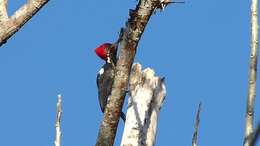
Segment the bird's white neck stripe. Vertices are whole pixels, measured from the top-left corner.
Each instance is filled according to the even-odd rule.
[[[100,75],[104,73],[104,68],[101,68],[99,71],[99,73]]]

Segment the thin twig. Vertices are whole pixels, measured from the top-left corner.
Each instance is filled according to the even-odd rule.
[[[258,0],[252,0],[251,9],[251,49],[250,60],[249,77],[247,102],[246,115],[245,134],[244,146],[249,146],[250,140],[251,142],[251,137],[253,133],[253,129],[254,113],[254,105],[256,93],[256,84],[257,72],[257,68],[258,48],[258,9],[257,11]]]
[[[192,146],[197,146],[198,136],[199,127],[200,121],[200,117],[201,107],[202,103],[200,101],[198,108],[196,116],[196,120],[195,123],[193,136],[192,141]]]
[[[61,123],[62,107],[62,96],[60,95],[58,95],[57,109],[56,118],[56,125],[55,123],[56,131],[55,146],[61,146],[61,133],[62,135],[61,128]]]

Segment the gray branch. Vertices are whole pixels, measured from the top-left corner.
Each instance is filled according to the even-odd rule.
[[[254,107],[256,92],[256,88],[257,68],[258,48],[258,9],[257,11],[258,4],[258,0],[252,0],[251,7],[251,49],[250,60],[248,88],[247,105],[246,112],[246,116],[245,133],[244,146],[249,146],[250,140],[251,142],[253,132],[254,112]]]

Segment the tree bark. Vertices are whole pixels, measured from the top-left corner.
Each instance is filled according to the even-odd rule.
[[[258,9],[257,11],[258,4],[258,0],[252,0],[251,7],[251,49],[250,60],[249,77],[247,102],[246,115],[245,134],[244,146],[249,146],[253,132],[254,110],[254,105],[256,93],[256,83],[257,71],[257,67],[258,47]]]
[[[119,43],[118,48],[120,51],[119,58],[116,67],[116,73],[112,89],[111,95],[109,97],[108,103],[106,109],[104,113],[104,117],[102,122],[100,128],[96,144],[96,146],[112,146],[114,142],[115,134],[116,136],[117,127],[122,107],[125,97],[127,90],[129,78],[130,70],[136,53],[136,49],[139,41],[144,30],[148,22],[150,17],[157,8],[161,8],[161,6],[164,1],[165,0],[140,0],[137,5],[135,9],[129,11],[130,18],[126,24],[126,28],[122,29],[122,35],[120,35]]]
[[[6,43],[9,38],[14,34],[29,20],[50,0],[28,0],[26,4],[24,5],[13,14],[13,16],[9,17],[7,13],[7,0],[0,0],[0,47],[5,43]]]
[[[160,110],[166,95],[166,90],[164,80],[154,75],[155,74],[153,70],[149,68],[145,69],[146,70],[141,71],[141,64],[135,64],[131,72],[130,81],[130,96],[128,100],[128,107],[126,121],[122,139],[121,146],[153,146],[155,142],[156,133],[157,129],[157,123],[159,115]]]

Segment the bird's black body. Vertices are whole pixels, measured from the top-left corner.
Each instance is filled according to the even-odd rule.
[[[106,62],[102,67],[99,72],[97,76],[97,80],[98,94],[98,98],[101,110],[104,113],[107,103],[108,98],[111,93],[113,83],[115,75],[115,73],[116,57],[114,53],[113,56],[115,56],[110,58],[112,59],[107,59],[110,61],[106,61]],[[121,117],[125,122],[125,115],[122,111],[121,113]]]

